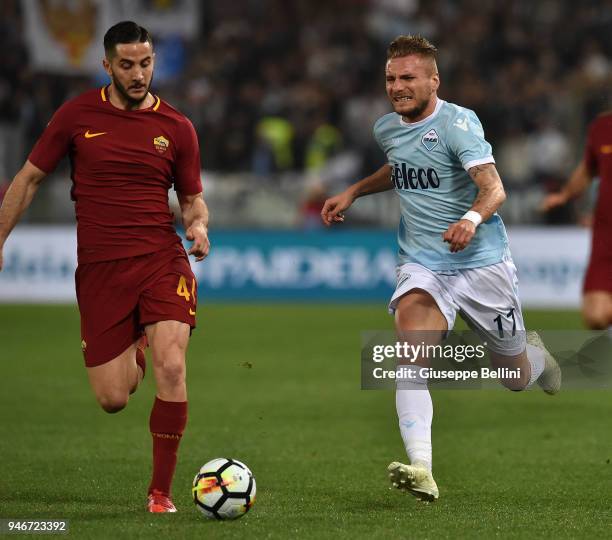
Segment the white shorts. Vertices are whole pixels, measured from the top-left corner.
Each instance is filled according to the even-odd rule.
[[[413,289],[422,289],[433,297],[448,323],[448,331],[453,329],[457,311],[470,327],[486,342],[489,349],[499,354],[514,355],[522,353],[525,349],[525,329],[518,292],[518,282],[515,266],[511,259],[496,264],[478,268],[445,272],[434,272],[423,266],[415,263],[407,263],[397,267],[397,286],[389,304],[389,312],[393,314],[401,297]]]

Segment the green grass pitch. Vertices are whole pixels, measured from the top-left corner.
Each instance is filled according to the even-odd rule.
[[[150,465],[149,411],[154,395],[151,372],[124,412],[108,416],[95,405],[81,360],[78,315],[73,306],[0,306],[1,431],[0,518],[69,518],[71,536],[77,538],[474,538],[545,538],[608,537],[612,530],[612,397],[609,391],[568,391],[552,398],[540,392],[434,390],[434,470],[442,498],[430,506],[389,488],[385,470],[389,461],[406,458],[397,428],[393,392],[360,390],[360,331],[392,328],[384,305],[278,305],[202,305],[188,360],[189,421],[182,445],[173,491],[179,514],[153,516],[143,512]],[[190,484],[198,468],[209,459],[222,456],[235,457],[249,464],[257,479],[257,501],[250,514],[235,522],[205,521],[190,501]],[[525,319],[531,328],[580,328],[577,312],[528,312]]]

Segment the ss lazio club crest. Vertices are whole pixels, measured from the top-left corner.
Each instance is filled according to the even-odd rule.
[[[154,138],[153,141],[156,150],[161,154],[163,154],[168,149],[169,145],[169,140],[164,137],[165,136],[160,135],[160,136]]]
[[[421,142],[427,149],[429,151],[433,150],[439,143],[439,138],[437,133],[435,129],[431,129],[422,137]]]

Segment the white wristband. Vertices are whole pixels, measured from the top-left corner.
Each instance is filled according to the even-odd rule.
[[[477,227],[482,221],[482,217],[479,213],[475,211],[470,210],[460,219],[463,219],[471,221]]]

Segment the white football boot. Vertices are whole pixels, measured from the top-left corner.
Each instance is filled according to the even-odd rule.
[[[412,465],[408,465],[397,462],[392,462],[388,467],[389,478],[393,487],[402,490],[406,490],[422,501],[432,502],[438,499],[439,495],[439,491],[436,483],[427,467],[417,461]]]
[[[562,379],[562,372],[557,362],[547,349],[538,333],[534,331],[529,331],[526,335],[526,341],[533,346],[540,349],[544,352],[545,366],[543,371],[536,382],[547,394],[554,395],[560,391]]]

